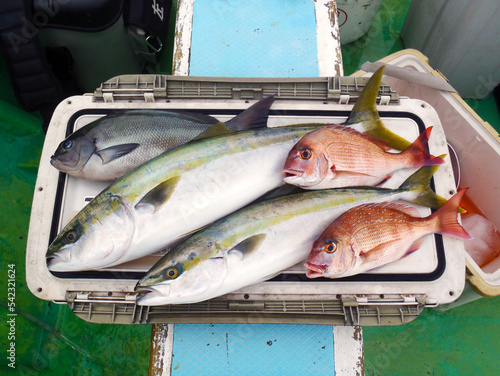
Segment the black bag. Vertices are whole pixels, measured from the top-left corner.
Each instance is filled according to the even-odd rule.
[[[158,63],[167,37],[172,0],[10,0],[0,2],[0,42],[16,96],[21,106],[28,111],[40,111],[44,120],[44,131],[48,125],[51,116],[58,103],[68,96],[91,92],[103,82],[116,75],[158,72]]]

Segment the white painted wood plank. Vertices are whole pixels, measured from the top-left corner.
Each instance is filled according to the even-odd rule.
[[[191,48],[191,42],[193,22],[193,12],[195,0],[178,0],[174,46],[172,74],[177,75],[185,76],[189,75],[189,67]]]
[[[148,376],[170,376],[172,369],[173,341],[174,343],[174,324],[153,324],[152,329],[150,355],[150,360]]]
[[[363,345],[362,330],[361,326],[333,326],[334,354],[335,376],[364,376],[364,364]]]
[[[336,0],[313,0],[315,4],[316,23],[317,43],[318,57],[319,73],[321,77],[338,76],[343,76],[343,69],[340,36],[340,30],[338,22],[337,5]]]

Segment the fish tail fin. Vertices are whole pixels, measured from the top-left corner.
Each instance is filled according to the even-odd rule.
[[[430,134],[432,130],[432,126],[429,127],[423,132],[420,135],[410,146],[401,153],[401,156],[409,158],[414,166],[422,166],[439,165],[445,163],[441,157],[436,157],[429,154],[428,142],[430,137]]]
[[[459,212],[460,203],[467,189],[462,189],[448,200],[444,205],[430,216],[438,219],[438,227],[440,233],[448,235],[465,240],[472,239],[472,238],[463,228],[458,221],[457,218],[458,210]]]
[[[404,181],[399,188],[399,189],[410,193],[408,200],[417,204],[432,208],[437,209],[446,203],[446,199],[438,195],[431,189],[430,185],[432,176],[439,167],[438,165],[433,165],[431,166],[426,166],[422,167]]]
[[[364,128],[364,133],[376,139],[384,141],[393,148],[399,150],[405,150],[410,144],[408,141],[389,130],[383,123],[380,118],[376,105],[376,101],[384,69],[383,65],[372,75],[355,104],[348,118],[344,124],[349,126],[358,123],[363,123]]]
[[[268,116],[269,114],[270,108],[275,100],[274,96],[270,96],[260,100],[232,119],[225,123],[227,127],[233,130],[242,130],[267,127]]]

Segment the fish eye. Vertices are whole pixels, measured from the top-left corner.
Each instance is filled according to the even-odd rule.
[[[179,274],[179,270],[175,267],[170,267],[166,269],[165,273],[165,277],[169,279],[173,279],[177,278]]]
[[[326,244],[324,248],[324,251],[328,253],[334,253],[337,249],[337,243],[333,240],[330,239],[326,241]]]
[[[66,140],[62,143],[62,147],[65,149],[68,149],[72,147],[73,143],[73,141],[68,139]]]
[[[311,158],[312,154],[312,153],[311,149],[307,148],[305,148],[299,151],[301,152],[299,153],[300,157],[304,160],[309,160]]]
[[[70,243],[74,243],[77,239],[77,235],[75,231],[71,231],[67,233],[65,237],[68,242]]]

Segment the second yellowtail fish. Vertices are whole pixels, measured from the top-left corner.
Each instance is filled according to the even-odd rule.
[[[166,254],[137,284],[136,289],[147,293],[138,300],[139,305],[153,305],[191,303],[213,298],[268,278],[306,259],[313,243],[328,224],[346,210],[362,203],[388,201],[402,199],[434,207],[441,205],[444,199],[438,197],[430,189],[427,183],[436,167],[424,167],[409,178],[397,189],[389,189],[370,187],[311,191],[279,197],[248,206],[216,222],[187,239]]]

